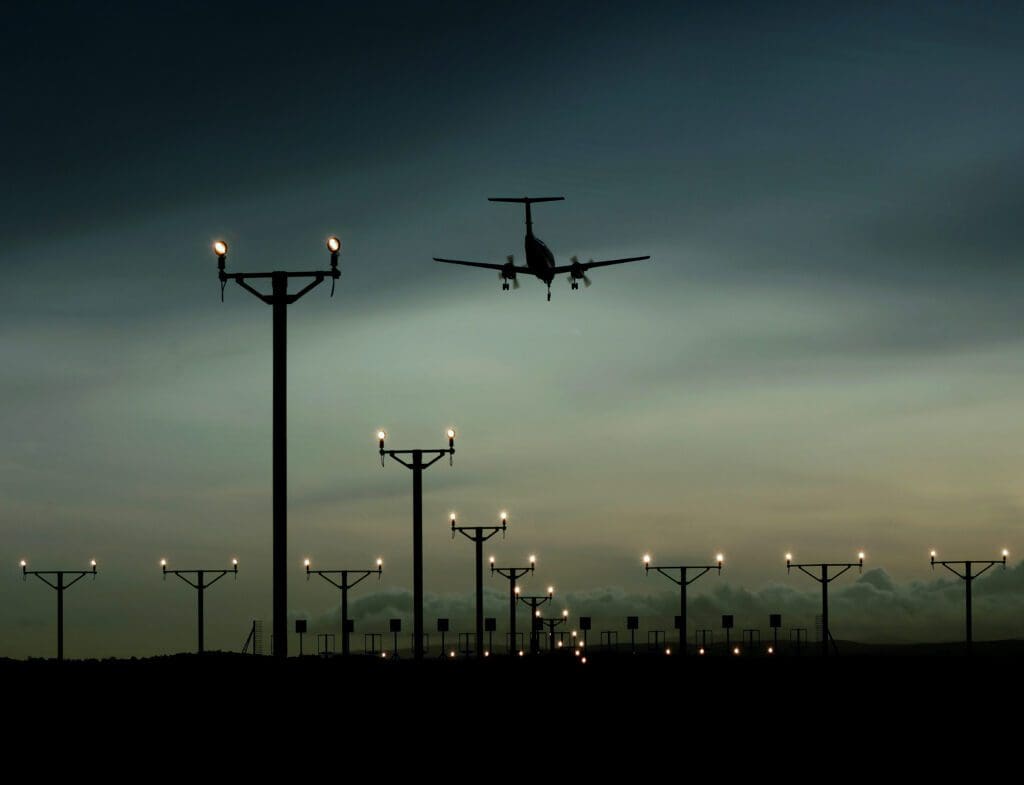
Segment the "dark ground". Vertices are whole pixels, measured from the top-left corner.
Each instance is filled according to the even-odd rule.
[[[110,738],[151,754],[163,744],[176,755],[210,754],[219,738],[234,755],[243,739],[249,764],[268,751],[334,765],[352,755],[402,770],[412,763],[401,755],[411,749],[433,750],[438,760],[461,766],[475,744],[530,768],[532,744],[543,761],[560,748],[559,766],[579,766],[581,772],[622,760],[671,770],[672,762],[711,773],[713,759],[727,769],[757,777],[790,764],[800,770],[827,753],[834,767],[891,766],[893,760],[991,758],[995,766],[1017,758],[1014,743],[1021,708],[1024,641],[976,643],[974,658],[962,657],[962,644],[882,647],[839,642],[841,655],[822,659],[807,648],[802,656],[667,656],[591,651],[585,664],[568,652],[520,658],[397,660],[355,656],[349,659],[309,656],[280,663],[270,658],[221,653],[107,661],[0,660],[0,677],[23,744],[36,743],[46,723],[63,714],[65,743],[94,745]]]

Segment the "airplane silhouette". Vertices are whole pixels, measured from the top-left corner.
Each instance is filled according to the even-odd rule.
[[[547,301],[551,300],[551,284],[557,274],[567,273],[573,290],[579,289],[579,279],[588,287],[592,284],[586,273],[593,268],[651,259],[650,255],[581,263],[576,256],[572,256],[570,265],[556,265],[553,255],[545,243],[533,234],[531,210],[531,203],[565,200],[561,197],[488,198],[493,202],[521,203],[525,205],[526,226],[525,245],[526,266],[514,265],[514,256],[508,255],[506,264],[485,263],[434,257],[434,261],[445,263],[498,270],[503,291],[509,291],[511,282],[513,288],[519,289],[517,275],[521,273],[535,276],[547,285]]]

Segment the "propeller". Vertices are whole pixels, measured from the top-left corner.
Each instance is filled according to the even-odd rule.
[[[504,284],[510,280],[513,289],[518,290],[520,286],[514,267],[514,256],[510,254],[506,256],[507,263],[503,269],[499,271],[499,280]]]
[[[573,254],[570,258],[574,269],[570,273],[569,278],[570,282],[575,283],[576,280],[581,279],[583,280],[585,286],[589,288],[592,284],[592,282],[586,274],[577,256]],[[594,262],[591,258],[590,262]]]

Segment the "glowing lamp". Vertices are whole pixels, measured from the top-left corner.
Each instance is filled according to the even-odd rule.
[[[227,243],[221,240],[216,240],[212,246],[216,256],[222,258],[227,255],[228,247]]]
[[[336,236],[330,236],[327,240],[327,246],[332,255],[336,254],[340,251],[341,243],[340,239]]]

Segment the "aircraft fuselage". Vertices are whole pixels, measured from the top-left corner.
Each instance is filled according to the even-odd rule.
[[[526,262],[531,272],[539,279],[550,285],[554,276],[552,270],[555,265],[553,254],[542,240],[535,236],[532,231],[527,233],[524,243]]]

